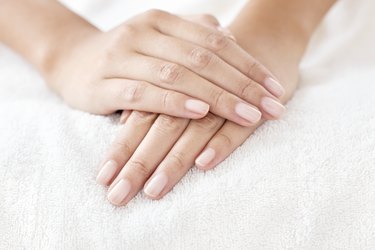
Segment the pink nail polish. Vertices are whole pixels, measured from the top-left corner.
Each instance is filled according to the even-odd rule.
[[[285,94],[285,90],[281,84],[273,78],[269,77],[264,82],[264,84],[268,91],[269,91],[274,95],[277,97],[280,97],[284,95]]]
[[[131,186],[130,182],[126,179],[121,179],[113,188],[110,192],[109,192],[107,197],[110,202],[115,205],[119,205],[123,202],[130,192]]]
[[[144,193],[151,197],[158,197],[165,187],[168,181],[168,179],[165,173],[158,173],[157,175],[152,178],[144,189]]]
[[[276,118],[280,118],[285,111],[286,110],[284,106],[280,103],[273,99],[269,97],[264,97],[263,99],[262,97],[261,104],[262,108],[269,114]]]
[[[209,105],[204,102],[197,100],[190,99],[192,100],[187,100],[185,103],[185,108],[190,111],[194,113],[200,114],[201,115],[205,115],[208,113],[209,109]]]
[[[241,117],[251,123],[256,123],[260,120],[262,115],[260,111],[253,107],[249,105],[242,103],[238,103],[235,108],[236,113]]]
[[[198,156],[195,162],[196,164],[199,168],[203,168],[205,167],[214,159],[216,154],[215,150],[211,148],[207,148],[205,151]]]
[[[102,168],[98,174],[96,180],[98,184],[103,185],[108,185],[109,183],[112,179],[117,171],[117,164],[115,161],[111,160],[104,164]]]

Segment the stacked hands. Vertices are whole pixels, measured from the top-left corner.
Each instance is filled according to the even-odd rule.
[[[188,17],[180,17],[161,11],[153,10],[137,16],[109,32],[93,32],[70,52],[63,56],[47,79],[68,104],[76,108],[97,114],[110,114],[119,110],[123,110],[120,120],[122,125],[120,133],[111,146],[102,163],[97,178],[98,184],[109,185],[108,200],[115,205],[126,205],[141,189],[150,199],[159,199],[169,192],[194,164],[200,169],[209,170],[225,159],[228,155],[241,145],[263,120],[280,118],[285,109],[279,99],[285,92],[274,75],[238,45],[228,29],[222,28],[214,17],[207,15]]]

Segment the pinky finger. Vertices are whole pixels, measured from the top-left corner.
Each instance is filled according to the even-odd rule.
[[[119,110],[131,110],[154,113],[159,113],[177,117],[193,119],[199,119],[205,116],[208,112],[210,107],[207,103],[178,92],[161,88],[147,82],[134,80],[122,79],[108,79],[105,88],[102,100],[112,111]]]
[[[195,160],[195,164],[199,169],[204,170],[208,170],[212,169],[227,158],[232,152],[245,142],[248,137],[252,134],[261,123],[255,125],[250,127],[243,127],[229,121],[227,121],[223,126],[213,137],[202,152]]]

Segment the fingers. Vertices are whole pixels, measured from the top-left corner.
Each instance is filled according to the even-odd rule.
[[[164,115],[160,115],[152,126],[144,139],[141,143],[115,179],[110,187],[108,194],[108,200],[115,205],[124,205],[136,195],[142,188],[145,182],[154,171],[156,167],[162,160],[185,129],[189,122],[188,119],[177,118]]]
[[[263,66],[233,41],[218,31],[214,31],[214,30],[183,19],[165,12],[157,12],[154,14],[159,17],[158,22],[154,22],[155,27],[163,33],[183,40],[188,41],[203,47],[212,51],[224,60],[234,67],[240,70],[244,74],[262,85],[273,94],[277,97],[279,97],[283,95],[285,91],[275,78],[272,73]],[[170,25],[171,22],[175,25]]]
[[[181,65],[214,84],[231,93],[240,98],[246,102],[258,107],[258,109],[263,110],[273,118],[279,118],[283,111],[281,103],[269,93],[266,89],[256,82],[251,79],[223,60],[214,53],[208,50],[187,42],[171,37],[160,35],[148,40],[138,48],[139,52],[162,60],[176,63]],[[268,103],[269,99],[273,99],[278,108],[277,110],[269,107]],[[196,90],[194,90],[186,94],[193,96]],[[169,50],[171,53],[164,53]],[[276,112],[280,109],[280,113]],[[212,109],[211,111],[215,113]]]
[[[253,104],[246,103],[241,99],[217,86],[182,66],[150,57],[135,56],[134,58],[129,58],[129,62],[125,65],[123,63],[123,70],[118,72],[117,74],[123,73],[125,77],[139,80],[144,79],[162,88],[176,91],[193,97],[210,105],[210,111],[215,114],[244,126],[250,126],[260,120],[262,114],[257,107]],[[276,100],[272,104],[280,108],[274,110],[278,111],[283,111],[282,106]],[[261,100],[253,100],[259,102],[259,106],[262,104]],[[245,92],[250,92],[249,87]]]
[[[129,111],[124,111],[120,119],[125,123],[122,127],[118,135],[115,140],[111,145],[109,150],[106,155],[106,156],[101,165],[101,169],[98,174],[96,179],[99,184],[103,185],[107,185],[111,184],[114,179],[118,174],[127,161],[128,161],[151,127],[153,123],[157,116],[156,114],[147,113],[141,112],[132,112],[129,116]]]
[[[117,78],[118,79],[108,79],[101,92],[103,96],[100,100],[112,110],[134,110],[155,113],[161,113],[173,116],[194,119],[202,118],[208,113],[209,105],[201,101],[175,91],[164,89],[143,81],[130,80]]]
[[[149,197],[153,199],[158,199],[162,197],[173,188],[194,164],[195,159],[210,139],[223,124],[225,120],[210,113],[205,118],[192,121],[182,135],[175,144],[168,154],[160,164],[144,186],[144,193]]]
[[[208,170],[213,168],[228,157],[233,151],[237,148],[254,132],[257,127],[261,125],[261,122],[254,126],[245,128],[231,122],[227,121],[223,126],[213,137],[209,142],[205,148],[196,159],[195,163],[198,168],[204,170]]]

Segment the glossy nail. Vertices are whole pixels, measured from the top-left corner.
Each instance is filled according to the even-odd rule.
[[[285,90],[283,86],[277,81],[274,79],[270,77],[264,81],[265,86],[271,93],[277,97],[280,97],[284,95],[285,94]]]
[[[260,111],[253,107],[243,103],[238,103],[235,108],[235,111],[239,116],[248,121],[251,123],[256,123],[261,119],[261,115],[262,115]]]
[[[203,168],[207,166],[214,158],[216,154],[215,150],[211,148],[208,148],[204,151],[198,156],[195,162],[195,163],[199,168]]]
[[[285,111],[286,109],[282,104],[275,100],[269,97],[263,97],[261,101],[261,105],[264,110],[265,111],[269,114],[276,118],[280,118]]]
[[[117,171],[117,164],[115,161],[111,160],[105,163],[102,168],[99,172],[96,179],[97,183],[101,185],[108,185],[116,173]]]
[[[108,194],[107,198],[112,204],[119,205],[123,202],[129,193],[131,188],[131,185],[129,181],[125,179],[121,179],[111,190]]]
[[[158,197],[165,187],[168,181],[168,179],[165,173],[159,173],[151,179],[148,183],[144,189],[144,193],[151,197]]]
[[[190,111],[194,113],[200,114],[201,115],[205,115],[208,113],[209,109],[209,105],[204,102],[197,100],[190,99],[192,100],[187,100],[185,103],[185,108]]]

